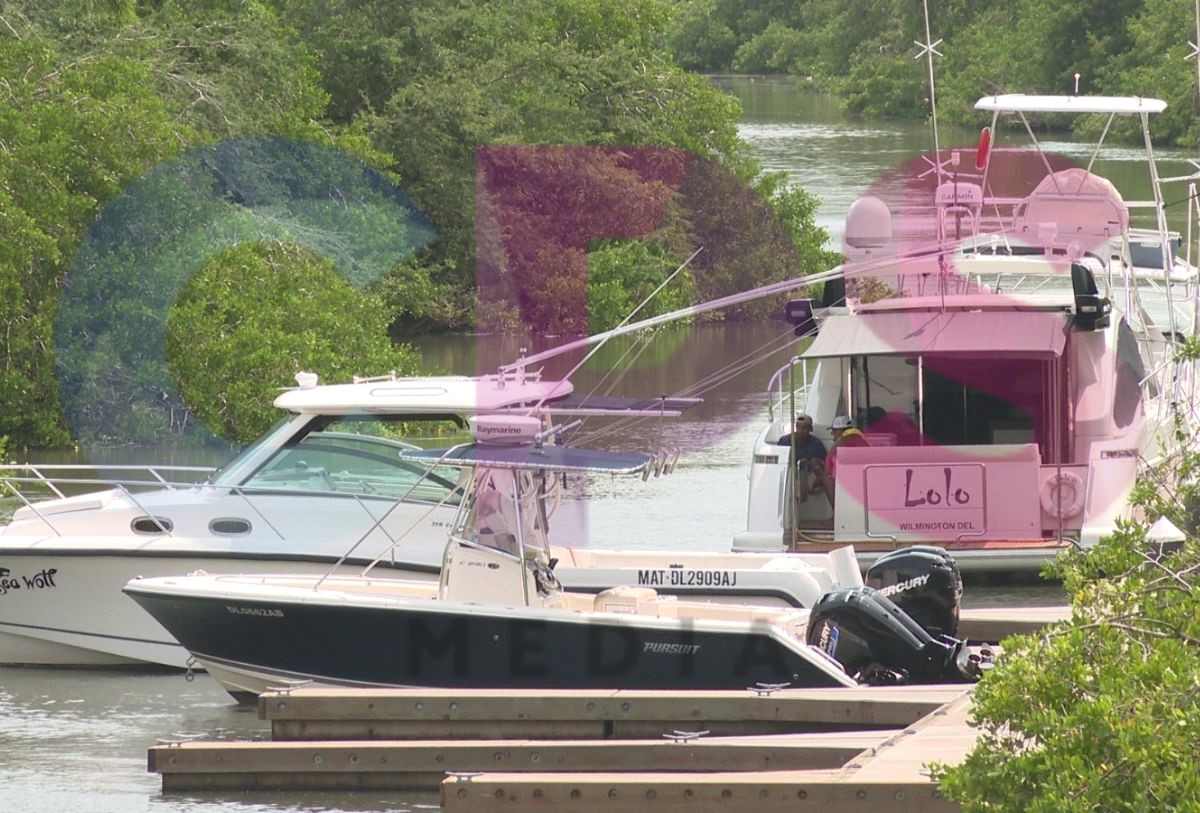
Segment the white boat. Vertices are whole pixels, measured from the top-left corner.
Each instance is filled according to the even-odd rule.
[[[220,470],[120,467],[92,468],[21,465],[0,467],[0,480],[26,502],[0,532],[0,663],[81,666],[160,665],[183,668],[189,656],[169,634],[119,592],[128,579],[190,572],[327,574],[331,569],[356,574],[373,564],[375,574],[437,582],[446,533],[457,507],[459,471],[422,467],[402,454],[460,427],[468,416],[517,409],[544,402],[543,415],[633,415],[650,408],[655,416],[677,414],[697,400],[586,399],[573,396],[571,384],[516,372],[478,377],[368,378],[349,384],[319,385],[313,376],[300,375],[303,386],[282,393],[275,403],[288,416]],[[559,576],[574,589],[597,592],[620,583],[642,584],[704,599],[806,607],[834,586],[862,583],[853,557],[846,552],[808,556],[689,554],[685,551],[600,552],[558,544]],[[663,454],[656,459],[657,475],[674,466]]]
[[[819,687],[851,686],[875,680],[921,682],[977,678],[979,662],[962,640],[932,634],[876,590],[860,586],[830,593],[815,610],[775,609],[685,601],[650,588],[617,585],[596,595],[565,590],[556,577],[556,562],[549,547],[550,501],[561,477],[590,472],[634,474],[649,470],[654,458],[539,443],[499,443],[491,441],[408,455],[412,459],[462,466],[468,471],[458,516],[448,537],[438,585],[362,576],[242,575],[194,575],[131,580],[124,591],[167,628],[224,687],[237,698],[251,698],[273,686],[312,682],[319,685],[568,688],[740,689],[761,684]],[[940,586],[938,629],[957,623],[961,584],[956,573],[935,558],[920,583],[939,570],[950,574]],[[536,417],[523,417],[532,434],[543,426]],[[476,418],[478,427],[494,425],[494,416]]]
[[[1025,120],[1033,113],[1098,114],[1141,118],[1153,201],[1127,204],[1111,184],[1083,167],[1056,170],[1037,152],[1046,174],[1022,196],[998,197],[991,192],[995,180],[1013,181],[1001,160],[981,150],[974,175],[949,169],[930,177],[921,214],[901,213],[877,198],[859,199],[848,214],[840,301],[810,319],[812,342],[774,374],[768,386],[769,420],[753,447],[747,529],[735,538],[735,550],[814,552],[853,544],[861,563],[905,545],[933,543],[945,547],[965,571],[1032,571],[1069,546],[1089,547],[1133,514],[1129,495],[1139,472],[1166,459],[1184,438],[1196,438],[1196,365],[1174,359],[1181,341],[1197,331],[1197,268],[1177,256],[1178,236],[1167,231],[1161,187],[1150,144],[1149,118],[1166,104],[1146,97],[985,96],[975,107],[993,113],[989,139],[1001,114]],[[828,479],[820,464],[793,465],[790,447],[777,445],[800,412],[813,418],[814,434],[830,447],[835,417],[848,418],[866,440],[837,449],[835,477]],[[1130,209],[1142,206],[1157,215],[1157,229],[1132,229]]]

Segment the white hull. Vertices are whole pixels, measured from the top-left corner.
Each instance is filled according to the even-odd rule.
[[[784,608],[809,608],[832,589],[862,585],[862,577],[851,547],[842,547],[829,553],[801,554],[781,552],[690,553],[685,551],[601,551],[552,548],[551,553],[560,560],[555,572],[566,588],[573,591],[596,592],[618,585],[646,587],[691,601]]]
[[[117,656],[90,649],[55,642],[45,637],[0,633],[0,650],[4,659],[3,665],[19,665],[94,668],[125,668],[151,666],[145,662]]]
[[[120,591],[129,580],[141,577],[175,576],[201,570],[214,573],[262,573],[323,574],[330,569],[332,562],[304,562],[222,556],[217,553],[147,557],[134,553],[97,552],[66,554],[24,551],[17,555],[0,550],[0,565],[9,570],[10,588],[0,598],[0,664],[50,666],[137,666],[154,665],[183,669],[188,665],[189,655],[160,625]],[[401,571],[405,578],[434,581],[436,574]],[[47,574],[38,586],[31,586],[24,580]],[[359,573],[362,565],[340,568],[341,573]],[[20,586],[11,588],[14,577]]]
[[[285,688],[304,686],[322,686],[327,684],[296,678],[290,678],[265,672],[250,665],[229,663],[219,663],[205,659],[199,659],[199,663],[217,683],[239,702],[253,702],[260,694]]]

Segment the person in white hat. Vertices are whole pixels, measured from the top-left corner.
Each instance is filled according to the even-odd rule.
[[[825,459],[825,469],[824,484],[826,493],[831,505],[834,501],[835,485],[836,456],[837,450],[843,446],[871,446],[866,437],[859,429],[855,428],[850,417],[845,415],[839,415],[834,418],[831,425],[834,441]]]

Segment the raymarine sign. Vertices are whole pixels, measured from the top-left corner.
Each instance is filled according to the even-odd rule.
[[[468,423],[477,442],[482,444],[513,445],[532,443],[542,428],[541,421],[535,417],[515,415],[485,415],[469,417]]]

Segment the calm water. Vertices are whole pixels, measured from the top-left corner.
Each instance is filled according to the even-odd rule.
[[[78,813],[140,811],[200,811],[204,812],[410,810],[436,808],[436,799],[357,794],[190,797],[161,795],[159,777],[145,773],[145,748],[180,731],[233,739],[267,736],[253,712],[237,708],[206,675],[188,683],[181,675],[9,669],[0,671],[0,811]],[[673,476],[646,481],[595,479],[555,517],[558,535],[598,547],[728,549],[732,535],[744,527],[748,454],[765,414],[765,384],[771,372],[786,361],[786,327],[778,325],[688,327],[661,334],[616,385],[616,393],[650,395],[677,392],[760,350],[756,361],[734,379],[703,391],[704,404],[681,419],[647,420],[606,435],[604,426],[584,424],[577,439],[609,447],[647,450],[680,448],[685,452]],[[845,119],[829,99],[804,95],[796,82],[748,80],[721,80],[739,95],[746,109],[743,131],[770,169],[783,170],[823,200],[818,216],[836,246],[846,208],[878,176],[928,147],[928,128],[910,124],[861,124]],[[512,359],[521,342],[444,336],[420,344],[432,370],[470,373]],[[1058,587],[991,587],[970,589],[967,599],[971,605],[1048,604],[1062,599]],[[220,452],[198,461],[195,454],[115,450],[95,462],[220,463]],[[576,378],[577,389],[604,391],[615,383],[592,371],[614,368],[630,345],[614,344]],[[1132,164],[1120,161],[1100,169],[1122,183]],[[943,133],[943,143],[974,144],[974,132]]]

